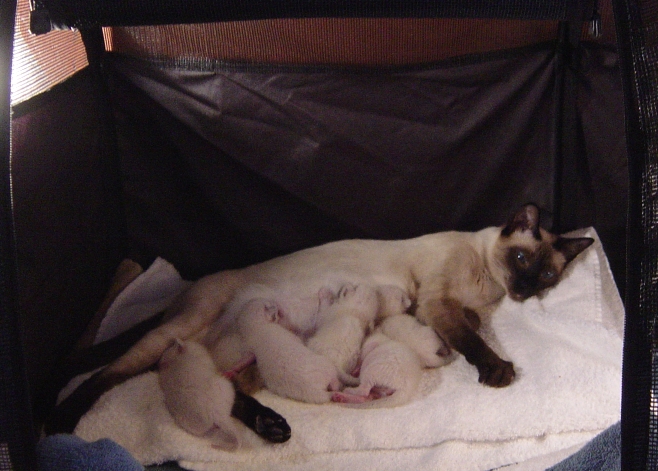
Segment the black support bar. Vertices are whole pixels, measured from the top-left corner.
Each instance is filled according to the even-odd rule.
[[[32,31],[36,34],[45,33],[53,29],[86,28],[102,26],[132,26],[166,24],[176,24],[285,18],[348,17],[485,18],[539,20],[567,20],[570,3],[568,0],[479,0],[472,1],[454,0],[258,0],[250,1],[234,0],[32,0]]]

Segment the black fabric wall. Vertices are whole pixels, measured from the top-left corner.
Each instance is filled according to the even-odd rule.
[[[105,185],[106,170],[92,170],[84,164],[104,161],[99,152],[88,152],[78,167],[58,173],[67,152],[79,150],[79,144],[95,136],[94,126],[68,116],[70,110],[94,120],[99,103],[82,99],[81,108],[74,107],[78,93],[54,90],[49,103],[41,102],[15,115],[17,145],[11,163],[21,177],[14,181],[17,238],[16,248],[21,258],[22,281],[17,294],[13,289],[13,239],[9,182],[9,94],[8,85],[14,1],[0,2],[0,51],[7,60],[0,60],[1,116],[0,153],[5,167],[3,185],[1,321],[3,378],[21,379],[22,356],[15,339],[16,320],[25,321],[26,359],[30,366],[31,388],[42,383],[57,353],[66,349],[96,307],[120,250],[94,234],[115,232],[117,193],[97,190]],[[123,168],[127,190],[132,253],[145,261],[160,253],[176,259],[191,277],[217,267],[242,264],[329,238],[403,234],[395,224],[373,226],[371,219],[346,220],[329,199],[310,200],[281,188],[271,166],[237,159],[183,120],[174,117],[142,91],[115,76],[113,91],[126,97],[115,99],[124,149]],[[625,347],[623,444],[625,465],[628,469],[652,469],[657,463],[655,400],[655,392],[656,243],[655,185],[656,179],[655,127],[656,2],[651,0],[619,0],[614,3],[624,81],[625,109],[621,102],[616,54],[588,48],[589,58],[576,76],[578,105],[574,132],[581,137],[579,151],[584,153],[585,190],[594,196],[587,207],[573,214],[586,214],[601,235],[620,287],[624,287],[624,239],[628,188],[623,131],[626,127],[631,181],[630,213],[628,318]],[[132,9],[131,2],[63,2],[43,0],[35,5],[54,4],[53,13],[66,13],[66,18],[50,18],[48,9],[39,11],[45,30],[54,25],[98,26],[103,18],[126,22],[124,14],[102,16],[104,6]],[[555,19],[575,18],[570,2],[506,2],[523,16],[540,11]],[[208,237],[222,247],[209,261],[193,262],[205,246],[184,247],[184,235],[190,234],[199,239],[207,222]],[[139,177],[150,168],[160,169],[154,175],[172,191],[169,195],[139,195]],[[19,466],[31,461],[19,430],[8,439],[13,462],[0,461],[0,466]],[[257,202],[256,231],[244,230],[249,215],[229,211],[239,194]],[[50,170],[59,178],[46,194],[54,200],[34,204],[30,192],[49,185],[44,175]],[[180,15],[158,7],[149,6],[141,20],[165,21],[162,16],[180,20]],[[292,13],[275,2],[264,2],[263,18]],[[466,228],[485,220],[449,214],[454,224]],[[212,174],[202,175],[206,164],[190,163],[195,155],[211,161],[221,178]],[[309,14],[317,13],[318,2],[283,2],[294,8],[301,4]],[[84,202],[59,199],[77,184]],[[453,14],[464,14],[462,2],[434,2],[450,9]],[[549,210],[557,203],[581,204],[557,191]],[[130,156],[157,157],[140,170]],[[0,459],[6,460],[4,427],[17,425],[2,415],[3,443]],[[489,2],[463,2],[476,7],[470,14],[482,15]],[[244,18],[252,18],[260,13],[236,4]],[[341,193],[341,209],[351,188],[334,185]],[[2,412],[25,402],[4,400]],[[390,221],[408,221],[414,217],[395,213]],[[108,226],[99,228],[95,218],[107,215]],[[42,151],[47,165],[32,169]],[[66,127],[65,137],[52,135],[55,127]],[[144,218],[150,205],[158,207],[152,218]],[[369,207],[376,214],[388,216],[392,211]],[[21,295],[20,311],[13,306],[14,295]],[[356,8],[340,2],[343,15]],[[12,384],[6,391],[22,391],[23,384]],[[32,228],[50,227],[32,238]],[[57,224],[52,223],[53,211],[63,214]],[[233,13],[218,9],[217,20]],[[48,137],[56,147],[39,146]],[[43,269],[37,259],[35,253],[46,258]],[[18,409],[12,418],[30,415]],[[287,227],[285,237],[273,229]],[[97,259],[99,253],[112,253],[108,258]],[[87,14],[82,16],[75,11],[75,4]],[[34,340],[50,336],[46,344]],[[69,321],[59,323],[61,312]],[[145,127],[129,129],[132,124],[141,124]],[[297,217],[287,217],[292,207]],[[157,227],[162,235],[152,239]],[[209,189],[197,182],[206,179]],[[31,119],[39,114],[50,119]],[[410,215],[417,206],[405,208]],[[133,108],[128,97],[140,105]],[[186,1],[184,11],[193,11]],[[469,213],[458,207],[458,214]]]
[[[175,69],[118,57],[107,58],[106,71],[110,94],[107,98],[89,69],[48,93],[14,109],[12,171],[20,308],[30,390],[38,420],[51,403],[49,374],[59,357],[71,348],[102,299],[112,273],[122,256],[131,256],[146,266],[156,255],[168,258],[190,279],[219,269],[244,265],[326,241],[351,237],[400,238],[448,228],[468,230],[503,222],[511,210],[530,200],[541,204],[548,226],[561,193],[555,189],[555,44],[547,43],[519,50],[447,62],[417,69],[308,69],[219,67],[208,63],[203,70]],[[596,225],[619,280],[623,287],[627,184],[621,90],[616,52],[606,47],[585,45],[577,78],[578,156],[586,165],[585,186],[591,188],[591,200],[559,202],[596,208],[593,216],[579,225]],[[105,102],[110,99],[115,115],[120,162],[107,152]]]
[[[504,222],[510,211],[529,200],[541,204],[548,228],[557,210],[569,205],[572,214],[581,215],[563,229],[593,224],[601,236],[620,288],[624,288],[626,212],[628,185],[621,85],[616,51],[606,46],[584,44],[574,71],[576,116],[574,156],[580,167],[575,177],[585,191],[575,199],[560,188],[556,135],[558,123],[558,50],[553,42],[527,48],[459,59],[415,69],[347,69],[246,67],[211,63],[187,64],[186,68],[167,67],[110,55],[104,64],[109,97],[89,69],[48,93],[14,109],[12,171],[19,300],[30,392],[39,419],[51,403],[49,374],[59,358],[71,348],[102,299],[113,271],[122,256],[130,256],[146,266],[156,255],[169,259],[190,279],[224,268],[241,266],[326,241],[351,237],[402,238],[445,229],[469,230]],[[119,154],[115,156],[105,133],[116,124]],[[104,114],[107,102],[113,105],[115,123]]]
[[[21,320],[17,313],[16,267],[11,200],[11,177],[10,168],[11,140],[10,85],[11,80],[12,48],[16,2],[3,0],[0,4],[0,469],[28,469],[35,466],[33,448],[36,440],[30,407],[29,390],[26,379],[24,351],[21,339]]]
[[[582,50],[582,67],[577,75],[577,156],[585,170],[576,176],[589,191],[579,199],[562,201],[571,193],[558,191],[556,152],[556,46],[551,42],[523,49],[451,61],[420,69],[296,69],[199,64],[198,70],[159,66],[113,55],[108,72],[117,116],[129,233],[134,256],[147,264],[154,256],[164,256],[191,278],[223,268],[241,266],[330,240],[353,237],[404,238],[440,230],[470,230],[503,223],[513,209],[531,200],[543,207],[545,224],[550,228],[555,207],[568,204],[575,214],[588,214],[564,230],[595,224],[607,248],[617,276],[623,287],[627,183],[621,94],[616,55],[610,48],[590,45]]]
[[[14,108],[12,124],[12,176],[18,283],[17,302],[22,322],[27,374],[32,399],[36,408],[36,419],[40,420],[54,399],[49,395],[57,385],[51,384],[51,374],[59,359],[71,350],[103,298],[116,268],[124,253],[124,224],[121,209],[122,201],[113,156],[108,155],[104,135],[107,124],[103,121],[103,99],[90,71],[86,69],[49,92]]]

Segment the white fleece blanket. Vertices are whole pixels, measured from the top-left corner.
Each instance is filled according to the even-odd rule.
[[[416,399],[405,406],[391,409],[352,410],[334,404],[310,405],[284,399],[264,391],[255,397],[284,416],[292,428],[292,438],[286,444],[274,445],[266,443],[244,427],[243,449],[231,453],[213,449],[205,440],[189,435],[176,426],[165,407],[155,372],[145,374],[107,392],[82,419],[74,433],[89,441],[108,436],[128,449],[142,463],[149,464],[175,460],[191,470],[273,470],[310,471],[335,469],[392,470],[487,470],[515,463],[523,464],[513,469],[541,469],[560,459],[620,419],[623,308],[605,256],[593,228],[578,232],[596,238],[596,244],[572,263],[560,284],[540,299],[531,299],[519,304],[506,298],[494,313],[483,336],[502,357],[514,361],[517,377],[509,387],[495,390],[478,384],[476,370],[460,356],[452,364],[426,372]],[[169,264],[160,260],[154,267],[176,277]],[[117,310],[108,322],[126,323]],[[143,276],[157,278],[148,270]]]

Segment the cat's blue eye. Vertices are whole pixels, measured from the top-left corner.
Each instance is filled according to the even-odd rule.
[[[556,273],[550,270],[548,270],[543,272],[542,273],[541,275],[544,280],[550,280],[554,278]]]
[[[516,255],[517,260],[521,263],[524,264],[526,263],[526,257],[524,252],[522,251],[518,251]]]

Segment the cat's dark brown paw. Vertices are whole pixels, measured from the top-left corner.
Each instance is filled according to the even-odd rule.
[[[479,378],[479,382],[491,387],[506,387],[513,381],[515,374],[513,363],[498,358],[496,361],[492,361],[486,364],[478,366]]]
[[[270,409],[266,414],[260,413],[255,420],[255,432],[260,436],[266,440],[273,443],[283,443],[290,439],[291,435],[291,429],[284,418]]]
[[[244,394],[241,390],[236,390],[236,395],[232,415],[241,421],[263,439],[273,443],[283,443],[290,439],[291,435],[291,429],[285,418],[273,410],[263,405],[251,396]]]

